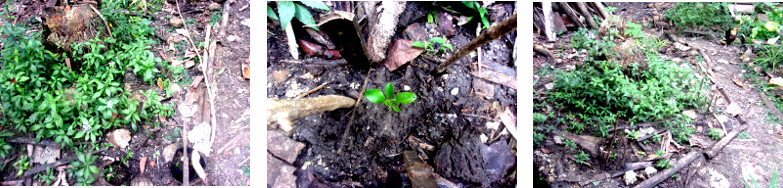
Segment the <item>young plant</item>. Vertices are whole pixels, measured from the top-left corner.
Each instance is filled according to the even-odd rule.
[[[667,159],[663,160],[659,160],[656,165],[656,166],[660,168],[664,168],[668,169],[670,166],[671,165],[669,161],[670,161],[670,159]]]
[[[541,145],[541,144],[544,140],[545,139],[545,135],[534,130],[534,146],[538,146]]]
[[[447,42],[444,38],[440,37],[434,37],[429,39],[429,41],[416,41],[411,44],[412,47],[424,48],[428,53],[436,53],[439,51],[443,51],[445,52],[447,47],[450,51],[453,51],[453,47],[451,44],[445,43]]]
[[[437,12],[435,11],[431,11],[431,12],[427,14],[427,17],[428,23],[433,23],[437,24]]]
[[[111,178],[115,176],[115,172],[112,166],[113,165],[108,165],[104,172],[103,176],[105,177],[106,181],[111,181]]]
[[[271,6],[267,3],[267,13],[270,18],[277,20],[279,19],[282,28],[285,29],[287,25],[295,17],[301,22],[306,25],[318,31],[315,21],[309,11],[302,5],[296,4],[292,1],[278,1],[277,6],[279,17],[274,12]],[[300,1],[300,3],[315,9],[320,9],[328,11],[331,10],[323,2],[319,1]]]
[[[47,168],[46,171],[46,173],[41,172],[41,173],[35,175],[34,178],[39,180],[42,183],[46,183],[43,185],[47,186],[50,185],[55,178],[57,178],[53,175],[53,171],[52,168]]]
[[[398,105],[401,104],[407,104],[411,103],[415,101],[417,97],[414,93],[408,92],[401,92],[394,96],[394,88],[392,84],[388,83],[385,88],[384,92],[378,89],[372,89],[364,92],[366,98],[371,102],[376,103],[384,103],[388,108],[392,109],[397,112],[401,111]]]
[[[547,119],[548,117],[545,115],[537,113],[534,113],[533,116],[533,120],[534,124],[540,124],[544,123]]]
[[[13,164],[18,169],[16,177],[18,177],[24,173],[24,171],[30,168],[30,162],[29,158],[25,155],[21,155],[19,160]]]
[[[78,160],[71,162],[70,176],[76,176],[77,181],[76,185],[83,186],[91,185],[95,181],[94,174],[100,173],[98,169],[94,164],[97,157],[88,152],[84,153],[80,152],[77,152],[77,156]]]
[[[478,2],[476,1],[463,1],[462,4],[469,8],[474,10],[479,16],[482,24],[482,29],[487,29],[489,26],[489,22],[487,18],[486,19],[487,9],[485,8],[480,6]],[[470,16],[468,20],[472,20],[473,16]]]
[[[718,140],[723,137],[723,132],[720,130],[715,128],[711,128],[707,135],[714,140]]]
[[[574,157],[577,163],[582,164],[586,164],[586,162],[590,160],[589,157],[591,156],[583,151],[580,152],[582,153],[575,155],[574,156]]]

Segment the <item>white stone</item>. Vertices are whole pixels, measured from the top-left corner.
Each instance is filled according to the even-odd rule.
[[[694,111],[696,110],[686,110],[682,112],[683,114],[684,115],[685,115],[691,118],[692,119],[696,119],[698,117],[696,112]]]
[[[405,91],[409,91],[411,89],[410,86],[406,85],[403,85],[403,90]]]
[[[779,87],[783,86],[783,78],[779,77],[775,77],[775,78],[770,79],[770,83],[771,85],[775,85]]]
[[[675,63],[680,63],[682,60],[683,59],[677,58],[673,58],[671,61]]]
[[[624,176],[624,180],[627,186],[628,185],[635,183],[637,179],[636,178],[637,174],[632,170],[628,171],[627,171]]]
[[[453,88],[450,93],[453,95],[457,95],[459,93],[459,89],[457,88]]]
[[[658,171],[653,167],[649,166],[651,167],[644,168],[646,169],[644,170],[646,175],[649,177],[650,177]]]
[[[724,59],[718,59],[717,62],[720,63],[724,64],[728,64],[728,61]]]
[[[735,102],[733,102],[727,107],[726,112],[733,116],[735,116],[739,114],[742,114],[742,110],[740,106]]]
[[[554,88],[554,83],[549,83],[544,85],[547,90],[550,90]]]

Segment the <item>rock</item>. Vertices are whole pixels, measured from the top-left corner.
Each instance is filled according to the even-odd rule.
[[[563,144],[563,137],[559,136],[560,135],[555,135],[553,139],[554,140],[556,144]]]
[[[683,59],[677,58],[672,58],[672,60],[671,61],[678,64],[683,61],[681,60]]]
[[[474,91],[477,97],[483,98],[489,100],[493,99],[494,95],[494,85],[490,84],[483,80],[479,79],[474,79],[473,81],[473,85]]]
[[[406,91],[410,91],[411,87],[410,89],[410,86],[406,85],[403,85],[403,90]]]
[[[638,175],[632,170],[628,171],[627,171],[624,176],[624,182],[628,185],[635,183],[637,179],[636,176]]]
[[[296,176],[293,174],[296,169],[295,167],[286,164],[282,161],[267,154],[267,187],[294,188],[296,187]]]
[[[184,23],[183,20],[177,17],[171,17],[173,18],[169,19],[169,25],[176,28],[180,28],[183,27]]]
[[[138,176],[132,179],[130,184],[132,185],[130,186],[154,186],[150,179],[143,175],[139,176]]]
[[[455,178],[475,183],[481,184],[481,187],[488,187],[491,181],[490,180],[486,170],[488,169],[482,155],[482,146],[485,146],[476,135],[461,134],[458,138],[455,137],[441,145],[434,158],[435,164],[435,172],[446,178]]]
[[[699,55],[699,52],[696,50],[692,50],[691,52],[690,50],[690,55],[693,56]]]
[[[688,51],[692,48],[690,47],[689,47],[681,43],[677,42],[674,43],[675,48],[676,48],[681,51]]]
[[[212,2],[209,6],[208,4],[208,9],[212,11],[216,11],[221,9],[221,5],[215,2]]]
[[[128,146],[131,139],[131,132],[125,129],[117,129],[107,135],[107,142],[123,150]]]
[[[227,38],[228,41],[233,42],[237,40],[238,38],[239,40],[239,37],[235,35],[229,35]]]
[[[729,63],[727,60],[723,59],[718,59],[717,61],[718,63],[727,64]]]
[[[742,114],[742,110],[741,108],[737,103],[733,102],[727,107],[726,112],[733,116],[735,116],[739,114]]]
[[[292,164],[296,159],[299,153],[305,146],[303,143],[295,141],[282,133],[278,131],[269,130],[267,134],[268,151],[272,154]]]
[[[720,114],[722,115],[716,115],[716,119],[717,118],[719,122],[724,123],[726,123],[728,121],[728,117],[727,116]]]
[[[172,96],[179,96],[182,92],[183,90],[181,86],[178,86],[180,85],[176,83],[172,83],[170,86],[170,89]]]
[[[505,140],[503,140],[494,143],[488,147],[484,148],[482,151],[482,155],[484,159],[486,166],[486,171],[492,183],[501,179],[507,170],[511,167],[515,165],[515,155],[511,151],[510,147]]]
[[[695,120],[698,116],[696,112],[694,111],[696,110],[686,110],[682,112],[683,114],[684,115],[685,115]]]
[[[32,162],[42,164],[49,163],[49,164],[53,163],[57,160],[56,159],[60,157],[60,147],[54,146],[35,146],[35,148],[32,156]]]
[[[747,55],[744,54],[740,56],[741,62],[746,63],[750,61],[752,59]]]
[[[549,83],[544,85],[547,90],[549,90],[553,89],[555,84],[552,82]]]
[[[453,88],[450,93],[453,95],[457,95],[459,92],[459,88]]]
[[[771,79],[770,78],[770,83],[768,84],[773,85],[780,87],[783,87],[783,78],[779,77],[775,77]]]
[[[170,162],[174,155],[176,151],[180,146],[176,143],[168,145],[165,147],[164,147],[160,157],[162,157],[164,162],[163,164]]]
[[[191,67],[195,66],[195,62],[191,61],[186,61],[185,64],[185,68],[188,69],[193,68]]]
[[[650,167],[645,168],[644,173],[645,171],[645,173],[648,177],[652,177],[652,175],[653,175],[658,171],[655,168],[650,166]]]

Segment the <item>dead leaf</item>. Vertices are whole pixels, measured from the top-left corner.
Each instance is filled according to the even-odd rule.
[[[244,78],[249,80],[250,78],[250,76],[249,65],[244,65],[244,64],[242,65],[243,69],[243,76]]]
[[[545,148],[541,148],[541,150],[544,154],[548,154],[554,152],[552,150]]]
[[[770,83],[768,84],[773,85],[780,87],[783,86],[783,78],[779,77],[775,77],[771,79],[770,78]]]
[[[200,156],[197,151],[193,151],[191,154],[191,163],[198,176],[204,181],[206,182],[207,175],[205,171],[201,165],[199,161],[201,156]]]
[[[308,57],[309,56],[313,56],[322,55],[323,53],[324,48],[322,46],[306,41],[300,39],[298,41],[302,49]]]
[[[740,87],[744,87],[744,84],[740,81],[736,79],[732,79],[732,80],[736,85]]]
[[[150,167],[154,168],[156,164],[155,161],[150,160],[148,163],[149,163]]]
[[[191,88],[195,88],[196,87],[200,84],[203,79],[203,75],[198,75],[200,76],[195,77],[192,83],[191,84]]]
[[[70,58],[67,58],[66,56],[65,61],[67,68],[68,66],[69,71],[72,71],[72,67],[70,62]]]
[[[147,162],[147,157],[145,156],[146,157],[142,157],[140,160],[140,173],[143,174],[145,170],[146,160]]]
[[[395,70],[406,63],[414,59],[424,52],[424,49],[413,47],[410,45],[414,42],[410,40],[399,39],[395,39],[392,44],[389,48],[388,53],[388,58],[382,63],[391,71]]]
[[[164,89],[165,91],[165,89],[162,83],[162,79],[160,78],[158,78],[157,82],[156,82],[158,87],[161,89]]]

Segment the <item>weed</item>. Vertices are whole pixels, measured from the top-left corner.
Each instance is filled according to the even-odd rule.
[[[241,166],[240,169],[242,172],[242,174],[248,177],[250,177],[250,168],[249,163],[246,164]]]
[[[577,149],[577,146],[575,142],[571,140],[567,139],[564,139],[564,143],[566,147],[571,149],[573,150]]]
[[[435,11],[431,11],[431,12],[427,14],[427,23],[433,23],[437,24],[437,12]]]
[[[652,136],[653,141],[658,142],[662,141],[661,140],[661,136],[659,134],[655,134],[657,135]]]
[[[545,137],[545,135],[534,130],[534,137],[533,135],[534,141],[534,146],[538,146],[544,141]]]
[[[104,169],[102,176],[106,178],[104,179],[107,181],[111,181],[111,178],[115,176],[115,172],[112,166],[113,165],[108,165],[106,169]]]
[[[401,104],[407,104],[411,103],[415,101],[417,97],[414,93],[408,92],[401,92],[394,96],[394,88],[391,83],[387,83],[387,84],[383,93],[378,89],[373,89],[365,91],[365,96],[370,102],[377,103],[384,103],[388,108],[392,109],[397,112],[401,111],[398,105]]]
[[[40,173],[35,175],[34,178],[34,179],[38,179],[41,183],[46,183],[43,185],[47,186],[51,184],[52,182],[56,177],[54,176],[52,168],[47,168],[45,173],[43,172]]]
[[[31,165],[30,159],[26,156],[28,155],[21,155],[19,159],[12,165],[14,166],[18,169],[16,177],[17,177],[21,176],[24,172],[26,170],[30,169]]]
[[[723,137],[723,132],[721,130],[714,128],[710,128],[710,129],[707,135],[712,139],[714,140],[718,140]]]
[[[610,155],[610,158],[613,159],[617,159],[618,154],[614,153]]]
[[[76,152],[78,160],[71,162],[71,166],[69,176],[75,176],[77,180],[77,185],[82,186],[91,185],[95,181],[94,174],[100,173],[98,169],[94,164],[97,157],[88,152],[86,154],[79,151]]]
[[[428,53],[436,53],[440,51],[444,51],[445,52],[447,48],[452,51],[453,51],[453,47],[452,45],[447,43],[447,42],[444,38],[440,37],[434,37],[429,39],[429,41],[416,41],[411,44],[412,47],[424,48],[427,52]]]
[[[555,129],[553,125],[546,125],[545,128],[546,132],[550,133]]]
[[[676,27],[681,30],[690,27],[698,26],[699,27],[708,27],[717,26],[721,27],[720,30],[728,29],[728,25],[735,23],[729,12],[729,3],[725,2],[713,3],[696,2],[698,3],[678,3],[664,14],[664,18],[673,22]]]
[[[547,119],[548,117],[545,115],[544,115],[537,113],[533,113],[533,120],[534,124],[540,124],[544,123]]]
[[[305,25],[317,30],[315,21],[309,11],[303,6],[295,3],[291,1],[280,1],[276,3],[279,15],[279,21],[281,22],[281,26],[284,30],[288,23],[295,17],[301,22]],[[328,11],[330,10],[323,2],[319,1],[300,1],[300,3],[315,9],[320,9]],[[273,19],[278,20],[278,16],[274,12],[271,6],[267,3],[267,15]]]
[[[755,45],[761,49],[758,53],[758,57],[752,60],[758,65],[766,70],[770,70],[775,73],[778,64],[782,64],[783,60],[783,47],[770,45],[759,44],[761,45]]]
[[[586,162],[590,160],[590,155],[586,153],[583,151],[580,152],[582,153],[575,155],[574,156],[574,157],[577,163],[582,164],[586,164]]]
[[[664,155],[664,151],[659,149],[659,150],[656,151],[656,156],[659,156],[660,157]]]
[[[656,166],[660,168],[664,168],[668,169],[671,166],[670,159],[666,159],[664,160],[659,160],[656,164]]]
[[[217,12],[212,12],[211,15],[210,19],[210,23],[214,29],[218,27],[218,23],[221,21],[222,15],[222,11],[215,11]]]
[[[749,133],[744,131],[741,131],[738,135],[737,137],[740,139],[751,139],[751,137]]]
[[[489,26],[489,22],[487,18],[486,19],[487,9],[485,8],[480,6],[478,2],[474,1],[462,1],[462,4],[471,9],[475,11],[475,12],[474,16],[477,13],[480,18],[482,25],[482,29],[487,29]],[[472,20],[473,16],[470,16],[468,20]]]

